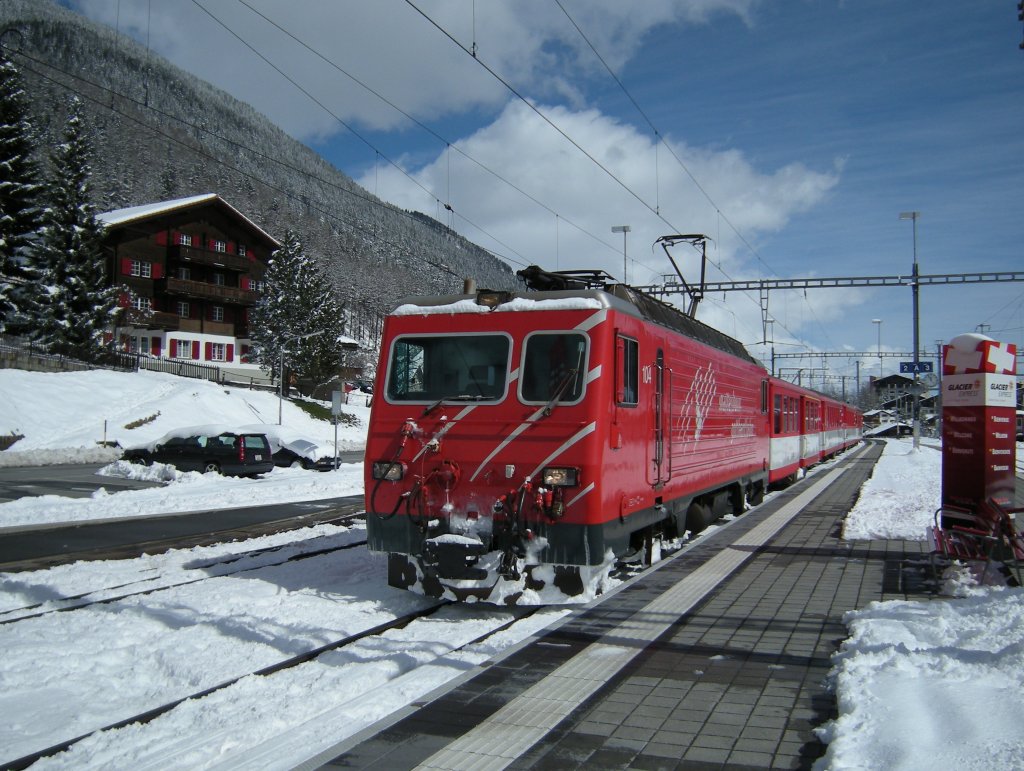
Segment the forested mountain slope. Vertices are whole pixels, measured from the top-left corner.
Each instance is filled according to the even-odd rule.
[[[403,211],[380,201],[304,145],[291,138],[248,105],[154,55],[131,40],[45,0],[5,0],[0,3],[0,31],[5,49],[20,71],[27,89],[45,157],[63,127],[70,97],[80,96],[97,151],[92,166],[96,207],[107,210],[214,191],[278,239],[289,225],[299,233],[308,253],[321,260],[347,306],[349,335],[373,346],[383,314],[403,295],[460,291],[464,276],[490,288],[511,288],[517,282],[510,267],[427,215]]]

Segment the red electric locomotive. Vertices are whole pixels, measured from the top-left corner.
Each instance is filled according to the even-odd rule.
[[[483,291],[478,294],[410,299],[386,319],[367,442],[365,487],[369,549],[389,555],[389,584],[437,596],[505,602],[549,600],[540,590],[553,587],[566,594],[579,594],[613,560],[645,550],[650,553],[657,541],[700,531],[716,518],[760,502],[770,482],[796,474],[800,467],[846,446],[825,422],[831,408],[851,410],[815,393],[771,378],[737,341],[655,299],[598,272],[549,273],[533,268],[521,272],[532,291],[517,294]]]

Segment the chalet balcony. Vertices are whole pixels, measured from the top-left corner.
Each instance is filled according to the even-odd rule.
[[[126,312],[122,324],[142,329],[177,329],[179,325],[179,318],[177,314],[158,311],[145,311],[129,308]]]
[[[233,304],[249,306],[256,304],[260,295],[256,292],[239,288],[190,280],[168,277],[157,282],[158,288],[169,294]]]
[[[191,263],[219,267],[242,272],[252,272],[254,263],[248,259],[250,258],[224,252],[211,251],[196,247],[176,245],[171,248],[170,253],[171,257],[185,263]]]

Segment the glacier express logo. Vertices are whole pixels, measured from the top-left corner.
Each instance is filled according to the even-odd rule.
[[[686,442],[696,442],[700,440],[706,420],[717,391],[717,384],[712,365],[708,364],[706,368],[698,368],[680,410],[678,427],[681,438]]]

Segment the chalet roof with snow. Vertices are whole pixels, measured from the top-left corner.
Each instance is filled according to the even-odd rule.
[[[131,225],[153,218],[211,205],[221,209],[240,221],[245,226],[266,241],[271,250],[279,248],[281,243],[215,193],[209,193],[189,197],[119,209],[97,214],[97,220],[109,229]]]

